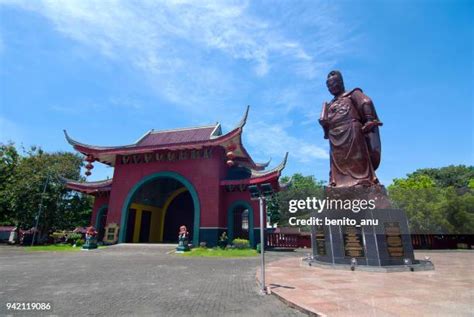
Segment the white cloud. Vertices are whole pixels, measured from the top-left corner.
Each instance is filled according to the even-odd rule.
[[[263,122],[258,122],[254,123],[250,122],[245,134],[248,144],[252,147],[253,152],[256,156],[264,159],[270,157],[276,158],[281,157],[284,153],[289,152],[290,154],[291,161],[296,161],[300,163],[309,163],[315,160],[324,159],[328,159],[329,157],[327,150],[312,143],[307,142],[303,139],[292,136],[286,131],[284,125],[276,125]]]
[[[335,63],[337,56],[349,46],[343,37],[349,32],[335,19],[334,9],[322,3],[276,2],[267,3],[256,9],[257,3],[244,1],[195,1],[191,0],[153,1],[72,0],[42,1],[0,0],[0,2],[21,7],[44,16],[59,33],[108,58],[116,63],[130,65],[144,76],[151,88],[163,98],[189,110],[189,116],[198,121],[204,115],[208,121],[221,112],[224,121],[241,115],[242,105],[237,105],[233,98],[252,94],[252,99],[264,103],[258,111],[266,118],[266,123],[249,120],[248,137],[248,143],[256,157],[265,159],[269,156],[277,158],[289,150],[292,161],[308,164],[314,160],[327,159],[328,153],[326,149],[295,135],[289,121],[285,127],[281,125],[282,117],[288,117],[300,126],[305,119],[313,120],[315,110],[320,108],[320,95],[314,91],[314,79],[324,75]],[[131,102],[113,99],[105,103],[120,107]],[[71,112],[62,105],[54,105],[51,109],[56,111]],[[95,100],[89,107],[101,107],[100,101]],[[140,103],[130,103],[134,110],[140,109]],[[263,86],[261,91],[252,90],[257,83]],[[222,114],[224,105],[227,110]]]
[[[335,22],[331,18],[331,13],[325,5],[311,3],[310,7],[318,8],[301,17],[316,36],[311,36],[307,42],[289,35],[284,26],[275,17],[253,14],[248,1],[201,1],[185,0],[163,1],[118,1],[106,0],[100,1],[82,0],[44,1],[0,0],[4,3],[16,5],[36,12],[46,17],[60,33],[81,43],[120,63],[130,63],[144,73],[150,81],[150,85],[164,98],[181,105],[211,107],[209,101],[214,101],[218,104],[237,89],[242,79],[233,77],[228,70],[212,61],[213,54],[248,63],[253,69],[255,75],[261,77],[287,67],[297,76],[308,79],[314,78],[327,64],[327,52],[335,53],[341,45]],[[281,11],[291,11],[296,5],[283,3]]]

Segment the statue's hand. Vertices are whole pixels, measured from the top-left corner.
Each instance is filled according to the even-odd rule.
[[[365,133],[371,132],[374,127],[378,126],[382,126],[382,123],[378,121],[368,121],[362,128],[362,132]]]

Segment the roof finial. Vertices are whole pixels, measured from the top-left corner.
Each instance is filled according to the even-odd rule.
[[[240,122],[238,126],[239,128],[243,128],[245,126],[247,119],[250,107],[250,105],[247,105],[247,107],[243,117]]]

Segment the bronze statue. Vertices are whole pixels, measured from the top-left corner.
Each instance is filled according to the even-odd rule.
[[[330,145],[330,174],[329,187],[368,187],[379,184],[375,171],[379,166],[381,155],[381,148],[379,128],[382,124],[379,120],[372,102],[370,98],[364,94],[359,87],[346,92],[342,76],[339,71],[331,71],[328,75],[326,83],[329,91],[334,97],[329,103],[324,102],[319,122],[324,130],[324,138],[329,139]]]

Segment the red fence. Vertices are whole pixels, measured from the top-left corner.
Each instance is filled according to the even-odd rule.
[[[444,249],[473,248],[474,244],[474,235],[444,235],[422,234],[412,234],[411,236],[412,244],[414,249]],[[267,237],[266,246],[270,248],[302,248],[304,247],[311,248],[311,240],[310,235],[275,233],[267,233]]]
[[[424,234],[412,234],[411,236],[414,249],[455,249],[462,248],[467,249],[471,248],[474,244],[474,235],[446,235]]]
[[[296,248],[311,247],[311,239],[309,235],[292,234],[278,233],[268,233],[266,237],[266,246],[272,248]]]

